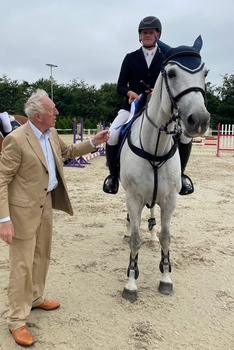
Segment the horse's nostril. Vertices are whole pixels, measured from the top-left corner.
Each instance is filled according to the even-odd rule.
[[[193,126],[195,125],[195,121],[193,117],[193,115],[190,115],[187,119],[188,125]]]

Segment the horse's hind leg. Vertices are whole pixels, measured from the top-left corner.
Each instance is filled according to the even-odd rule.
[[[148,220],[148,228],[151,235],[151,239],[150,239],[153,244],[158,243],[158,239],[156,229],[156,220],[154,211],[154,207],[150,209],[151,216],[150,217]],[[129,213],[127,213],[126,222],[126,227],[128,232],[130,232],[130,224]],[[125,242],[129,243],[130,239],[130,235],[125,235],[124,238],[124,242]]]
[[[151,242],[154,243],[158,242],[158,239],[156,231],[156,222],[154,210],[155,207],[154,207],[150,209],[151,216],[149,220],[148,221],[148,228],[150,232],[151,236]]]
[[[126,222],[127,233],[129,233],[129,234],[124,235],[123,241],[127,243],[131,242],[130,241],[130,223],[129,213],[127,213]]]

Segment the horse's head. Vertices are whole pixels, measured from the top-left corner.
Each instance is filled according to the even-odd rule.
[[[168,101],[165,105],[165,111],[168,115],[173,113],[181,119],[183,132],[188,136],[195,137],[204,134],[208,127],[210,118],[210,115],[206,109],[205,104],[205,78],[207,75],[208,71],[201,59],[200,52],[202,45],[202,40],[200,35],[195,41],[193,46],[181,46],[174,48],[169,46],[157,39],[157,43],[164,56],[164,61],[162,67],[162,75],[164,79],[165,90],[167,90],[165,101]]]

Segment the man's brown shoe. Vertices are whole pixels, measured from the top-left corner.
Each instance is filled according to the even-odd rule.
[[[22,346],[24,346],[26,347],[31,345],[34,344],[34,340],[27,326],[23,326],[15,330],[11,330],[10,332],[11,332],[14,338],[16,343]]]
[[[33,307],[32,306],[32,310],[37,308],[42,309],[48,311],[56,309],[60,307],[60,303],[58,301],[54,300],[44,299],[42,303],[37,306]]]

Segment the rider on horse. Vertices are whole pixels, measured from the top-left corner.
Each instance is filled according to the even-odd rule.
[[[162,63],[164,59],[162,52],[157,46],[155,40],[155,36],[160,38],[162,30],[162,26],[160,20],[153,16],[148,16],[141,21],[138,28],[139,40],[142,45],[140,49],[126,55],[123,61],[117,85],[117,92],[125,98],[122,108],[119,111],[117,116],[110,127],[110,136],[106,146],[106,150],[107,164],[111,173],[105,180],[103,186],[104,192],[113,194],[117,193],[119,184],[119,171],[117,159],[119,148],[118,143],[121,129],[119,126],[123,125],[128,120],[132,101],[140,100],[140,94],[144,92],[144,96],[139,102],[138,110],[142,109],[151,93],[157,78],[160,73]],[[179,150],[181,163],[182,183],[182,187],[180,191],[181,195],[189,194],[193,192],[193,186],[186,181],[187,176],[184,173],[191,152],[192,144],[192,139],[181,134],[179,145]],[[145,84],[149,87],[146,89]]]

